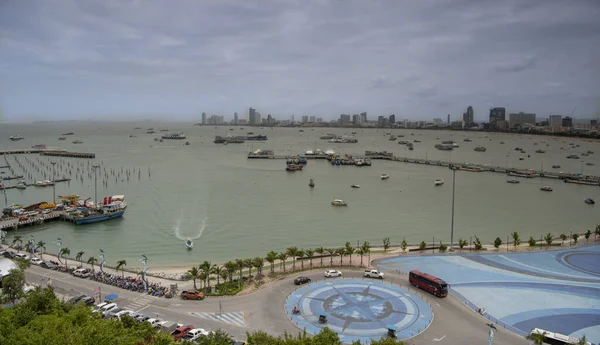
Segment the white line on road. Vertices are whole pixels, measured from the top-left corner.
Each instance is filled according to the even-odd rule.
[[[442,340],[447,336],[445,335],[440,338],[434,338],[433,340],[434,342],[438,342]]]
[[[439,308],[440,306],[440,304],[436,302],[436,304]]]
[[[135,312],[135,313],[139,313],[143,310],[149,307],[149,305],[146,305],[146,306],[136,311]]]

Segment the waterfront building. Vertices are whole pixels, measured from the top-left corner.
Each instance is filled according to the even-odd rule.
[[[447,124],[450,125],[450,114],[448,114],[447,117]]]
[[[323,118],[319,117],[317,117],[316,120],[317,123],[322,123],[323,122]]]
[[[367,117],[367,112],[362,112],[361,114],[360,112],[361,119],[361,123],[366,123],[368,122]]]
[[[552,128],[557,128],[562,127],[562,116],[560,115],[550,115],[549,118],[549,126]]]
[[[302,123],[306,124],[307,123],[309,122],[309,116],[303,115],[302,118]]]
[[[256,117],[256,109],[255,109],[251,107],[249,109],[249,115],[248,120],[249,118],[249,124],[251,125],[255,125],[259,123],[259,122]]]
[[[352,122],[351,121],[350,115],[346,114],[341,114],[340,117],[340,121],[339,119],[340,125],[345,126],[343,125],[348,125]]]
[[[463,117],[464,127],[468,128],[472,126],[474,122],[474,111],[472,107],[473,106],[468,106],[467,110],[464,114],[463,112]]]
[[[384,116],[379,116],[378,119],[378,126],[381,127],[386,127],[388,124],[388,118],[387,118]]]
[[[395,124],[395,114],[391,114],[388,119],[390,125],[391,125]]]
[[[506,109],[502,107],[493,107],[495,108],[490,108],[489,115],[489,123],[492,128],[498,128],[498,122],[501,121],[506,121]]]
[[[518,113],[511,113],[509,116],[509,124],[511,129],[519,127],[523,127],[526,124],[534,126],[536,122],[536,114],[532,113],[528,113],[520,112]]]
[[[238,125],[238,113],[236,112],[234,112],[234,116],[233,123],[234,125]]]
[[[352,123],[355,125],[361,125],[362,123],[362,117],[360,115],[356,114],[355,113],[352,117]]]
[[[442,123],[442,119],[440,118],[434,118],[433,121],[433,125],[436,126],[440,126]]]
[[[562,119],[562,127],[567,128],[572,128],[573,126],[573,119],[571,117],[567,116],[566,117]]]
[[[247,125],[247,120],[245,119],[238,119],[238,125]]]
[[[315,123],[316,121],[316,116],[310,116],[309,121],[311,123]]]
[[[591,120],[590,122],[590,126],[592,129],[596,129],[598,126],[598,120]]]
[[[204,125],[208,124],[206,122],[207,119],[206,114],[204,111],[202,114],[202,124]]]

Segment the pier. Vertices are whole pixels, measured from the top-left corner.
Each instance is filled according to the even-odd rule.
[[[42,224],[46,221],[57,220],[61,219],[64,215],[66,211],[52,211],[51,213],[27,217],[24,221],[17,217],[12,218],[3,220],[0,221],[0,230],[17,230],[20,228],[34,225],[38,225]]]
[[[39,154],[43,156],[54,156],[61,157],[80,158],[84,158],[91,159],[95,158],[95,153],[75,152],[68,152],[67,150],[61,149],[23,149],[21,150],[4,150],[0,151],[0,155],[5,155],[28,154]]]

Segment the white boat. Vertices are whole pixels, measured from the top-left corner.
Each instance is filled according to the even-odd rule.
[[[331,205],[336,206],[347,206],[347,202],[344,201],[340,199],[336,199],[331,202]]]
[[[124,201],[125,197],[124,195],[115,195],[111,197],[111,202],[116,205],[121,209],[125,209],[127,206],[127,204],[125,200]]]
[[[54,184],[52,181],[48,180],[44,180],[42,181],[36,181],[34,184],[34,186],[43,187],[55,185]]]
[[[334,155],[335,153],[335,151],[330,148],[326,150],[325,153],[326,155],[331,156],[329,155]]]
[[[521,182],[517,179],[510,179],[506,181],[507,183],[516,184],[520,183]]]
[[[350,186],[353,188],[359,188],[361,187],[357,184],[355,184]]]
[[[383,173],[381,176],[381,178],[382,180],[389,179],[389,175],[387,173]]]
[[[18,181],[17,186],[16,184],[15,188],[20,189],[26,189],[27,187],[26,183],[25,182],[21,180],[22,181]]]
[[[310,179],[309,186],[309,187],[313,188],[315,185],[314,181],[312,180],[314,179]]]
[[[194,245],[193,246],[193,242],[192,240],[188,238],[185,244],[187,248],[188,249],[192,249]]]
[[[444,183],[443,179],[437,179],[434,181],[434,185],[436,186],[443,185]]]

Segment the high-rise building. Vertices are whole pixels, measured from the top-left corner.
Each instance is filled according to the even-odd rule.
[[[472,126],[474,122],[474,112],[472,106],[468,106],[467,110],[464,114],[463,112],[463,119],[464,125],[467,129],[468,128]]]
[[[206,114],[204,111],[202,114],[202,124],[204,125],[208,124],[206,123],[207,117],[206,119]]]
[[[323,118],[319,117],[317,117],[316,120],[317,123],[322,123],[323,122]]]
[[[450,125],[450,114],[448,114],[447,117],[447,124]]]
[[[303,115],[302,118],[302,123],[308,123],[309,121],[309,116]]]
[[[560,115],[550,115],[549,118],[549,127],[552,128],[556,129],[562,127],[562,116]]]
[[[294,115],[291,115],[291,122],[294,123]]]
[[[347,114],[341,114],[340,117],[340,125],[347,125],[351,123],[351,116]]]
[[[234,125],[238,125],[238,113],[236,112],[234,112],[234,118],[233,123]]]
[[[360,112],[361,119],[361,123],[366,123],[368,122],[367,117],[367,112],[362,112],[361,114]]]
[[[566,117],[562,119],[562,127],[569,128],[573,127],[573,119],[571,117],[567,116]]]
[[[250,125],[254,125],[259,124],[259,123],[256,118],[256,109],[255,109],[251,107],[249,109],[249,115],[248,120],[249,118],[249,123]]]
[[[387,118],[384,116],[378,116],[378,122],[377,122],[379,127],[386,127],[388,123],[388,118]]]
[[[596,129],[598,126],[598,120],[590,120],[590,125],[592,129]]]
[[[506,109],[502,107],[496,107],[494,108],[490,108],[489,115],[489,123],[492,128],[498,128],[497,122],[500,121],[506,121]]]
[[[275,120],[272,118],[271,114],[268,114],[267,119],[267,123],[268,125],[272,125],[275,124]]]
[[[388,122],[389,120],[389,124],[395,124],[395,114],[391,114],[388,119],[389,119]]]
[[[352,117],[352,123],[355,125],[361,125],[362,123],[362,117],[360,115],[356,114],[355,113]]]
[[[433,125],[436,126],[440,126],[442,123],[442,119],[440,118],[434,118],[433,121]]]
[[[511,129],[513,128],[520,127],[527,124],[530,125],[535,125],[536,121],[536,114],[530,113],[518,112],[520,113],[513,113],[509,114],[509,125]]]

